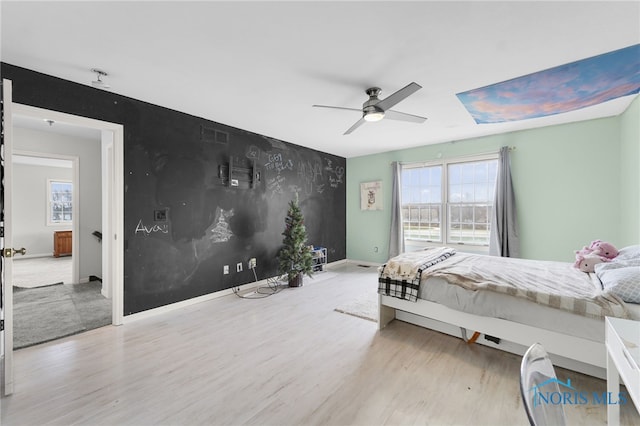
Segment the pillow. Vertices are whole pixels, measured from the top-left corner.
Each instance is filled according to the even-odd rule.
[[[604,291],[612,293],[621,298],[624,302],[636,303],[640,304],[640,265],[634,265],[629,263],[636,263],[632,261],[630,262],[606,262],[595,265],[595,272],[602,283]]]
[[[614,259],[618,261],[621,260],[640,260],[640,245],[631,246],[625,247],[619,250],[618,256]]]

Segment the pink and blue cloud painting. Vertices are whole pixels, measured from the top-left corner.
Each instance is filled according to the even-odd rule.
[[[508,122],[558,114],[583,108],[628,95],[637,94],[640,90],[640,43],[632,46],[527,75],[506,81],[460,93],[456,95],[478,124]]]

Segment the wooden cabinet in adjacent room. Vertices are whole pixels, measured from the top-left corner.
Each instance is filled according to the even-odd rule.
[[[66,255],[72,255],[72,231],[54,231],[54,252],[53,250],[54,257],[58,257]]]

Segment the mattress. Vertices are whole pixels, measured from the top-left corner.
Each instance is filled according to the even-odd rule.
[[[487,290],[472,291],[459,286],[450,284],[440,277],[429,277],[421,282],[418,298],[438,303],[455,310],[482,316],[494,317],[583,338],[599,342],[604,342],[605,336],[605,320],[587,317],[533,302],[529,300]],[[626,304],[632,319],[640,320],[640,305],[630,303]]]

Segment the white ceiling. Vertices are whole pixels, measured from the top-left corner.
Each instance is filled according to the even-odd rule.
[[[347,157],[619,114],[633,101],[627,97],[566,114],[501,124],[477,125],[457,98],[458,93],[640,43],[640,1],[498,2],[384,2],[380,1],[190,2],[21,2],[1,1],[2,36],[1,61],[88,85],[97,77],[89,69],[105,69],[110,91],[271,137]],[[358,112],[311,108],[312,103],[359,108],[367,98],[363,90],[374,85],[383,88],[382,98],[414,81],[424,87],[393,109],[430,118],[423,125],[389,120],[366,124],[347,137],[342,133],[361,117]]]
[[[15,127],[35,130],[43,132],[54,133],[70,136],[77,138],[96,140],[101,141],[101,131],[96,129],[79,126],[49,119],[40,120],[36,118],[15,114],[13,117],[13,126]]]

